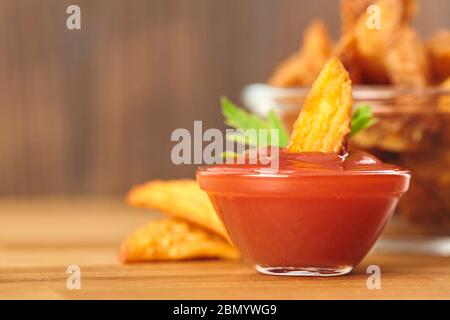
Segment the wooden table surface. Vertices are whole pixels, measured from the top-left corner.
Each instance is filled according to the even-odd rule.
[[[378,299],[441,298],[450,299],[450,258],[373,253],[369,255],[351,275],[331,278],[299,278],[266,276],[257,273],[243,262],[218,261],[201,261],[123,265],[117,261],[118,246],[121,240],[127,233],[158,215],[153,213],[126,207],[120,200],[52,199],[36,200],[0,199],[0,299],[20,298],[55,299],[316,299]],[[70,290],[66,288],[66,270],[69,265],[78,265],[81,269],[81,290]],[[369,290],[366,284],[368,276],[365,269],[373,263],[381,267],[381,290]]]

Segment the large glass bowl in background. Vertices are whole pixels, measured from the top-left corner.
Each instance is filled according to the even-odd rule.
[[[412,174],[410,191],[404,196],[394,217],[388,225],[377,247],[378,250],[410,253],[423,253],[450,256],[450,90],[439,88],[414,89],[373,86],[356,86],[353,90],[355,107],[369,103],[378,121],[375,125],[352,138],[349,147],[367,150],[386,162],[395,164],[410,170]],[[244,104],[249,110],[264,116],[270,109],[274,109],[286,125],[286,129],[290,129],[308,92],[308,88],[278,88],[262,84],[255,84],[245,87],[242,97]]]

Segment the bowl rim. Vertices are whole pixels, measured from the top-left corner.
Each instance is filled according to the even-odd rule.
[[[341,196],[345,194],[353,193],[357,190],[364,190],[360,195],[374,195],[385,196],[392,195],[397,197],[401,196],[409,190],[412,176],[409,170],[403,170],[394,172],[378,172],[343,175],[303,175],[305,176],[278,175],[236,174],[216,173],[208,172],[207,168],[203,167],[196,170],[196,179],[201,189],[210,194],[214,194],[257,197],[269,197],[280,198],[278,197],[314,198],[317,194],[321,194],[326,198],[328,193],[318,193],[313,196],[310,195],[312,190],[338,190],[338,189],[329,186],[330,179],[336,182],[339,181],[340,187],[338,191]],[[377,189],[370,188],[371,184],[378,185],[382,184],[387,185],[386,189],[381,192]],[[357,183],[355,183],[354,177],[359,177]],[[308,192],[304,193],[307,187]],[[299,189],[304,191],[299,193]],[[383,181],[379,179],[383,177]],[[267,183],[259,183],[263,181]]]
[[[356,103],[388,102],[401,98],[406,98],[406,105],[413,104],[413,102],[421,103],[419,99],[438,99],[444,97],[450,97],[450,89],[437,86],[431,86],[423,88],[397,87],[386,85],[355,85],[352,90],[354,99]],[[289,99],[306,97],[310,87],[295,87],[289,88],[277,87],[262,83],[255,83],[245,86],[241,94],[241,98],[245,106],[252,112],[265,116],[272,108],[276,109],[280,109],[280,102],[275,101],[281,99]],[[382,109],[385,113],[387,109],[392,109],[389,111],[402,112],[428,113],[431,111],[438,113],[449,113],[449,111],[436,110],[431,108],[425,108],[421,105],[418,107],[405,109],[386,106],[379,108],[375,104],[374,109]],[[286,104],[282,106],[285,111],[298,111],[298,104]]]
[[[450,88],[446,88],[439,86],[430,86],[422,88],[404,87],[388,85],[353,85],[352,88],[355,98],[363,97],[363,99],[367,99],[373,96],[373,94],[381,95],[389,98],[399,94],[426,94],[430,95],[437,94],[450,94]],[[254,87],[272,91],[273,93],[280,94],[303,94],[308,92],[311,87],[310,86],[296,87],[279,87],[263,83],[253,83],[244,87],[244,90]],[[381,98],[378,95],[377,98]]]

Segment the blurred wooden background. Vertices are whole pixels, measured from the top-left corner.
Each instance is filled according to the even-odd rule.
[[[194,167],[171,165],[170,158],[172,130],[180,127],[191,128],[194,120],[202,119],[205,127],[223,127],[217,98],[224,94],[237,100],[241,89],[248,83],[265,81],[276,63],[297,48],[303,29],[313,17],[322,16],[336,37],[339,32],[338,1],[322,0],[106,0],[0,0],[0,195],[93,194],[121,194],[132,184],[151,178],[169,178],[193,176]],[[428,0],[421,3],[421,13],[416,23],[424,36],[436,27],[449,27],[450,2],[446,0]],[[82,9],[82,31],[68,31],[65,26],[67,5],[77,3]]]

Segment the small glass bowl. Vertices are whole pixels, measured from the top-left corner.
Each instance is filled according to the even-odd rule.
[[[434,87],[421,89],[397,88],[390,86],[354,86],[353,91],[355,107],[369,103],[378,121],[375,125],[352,138],[349,147],[368,151],[385,162],[394,164],[412,171],[411,189],[402,199],[394,217],[388,225],[377,247],[381,250],[398,252],[421,253],[450,256],[450,90]],[[244,104],[249,110],[264,116],[273,108],[283,121],[287,129],[291,128],[307,95],[309,88],[278,88],[263,84],[252,84],[244,89],[242,97]]]
[[[197,180],[201,188],[206,191],[216,211],[223,222],[232,241],[240,251],[243,257],[255,266],[258,271],[265,274],[291,276],[335,276],[347,274],[360,262],[373,246],[398,203],[400,197],[408,190],[410,178],[409,172],[388,164],[369,166],[361,166],[356,169],[339,170],[335,168],[329,155],[285,154],[279,160],[285,163],[278,169],[269,169],[252,165],[245,166],[233,165],[218,165],[199,168],[197,172]],[[359,153],[352,161],[365,158],[367,154]]]

